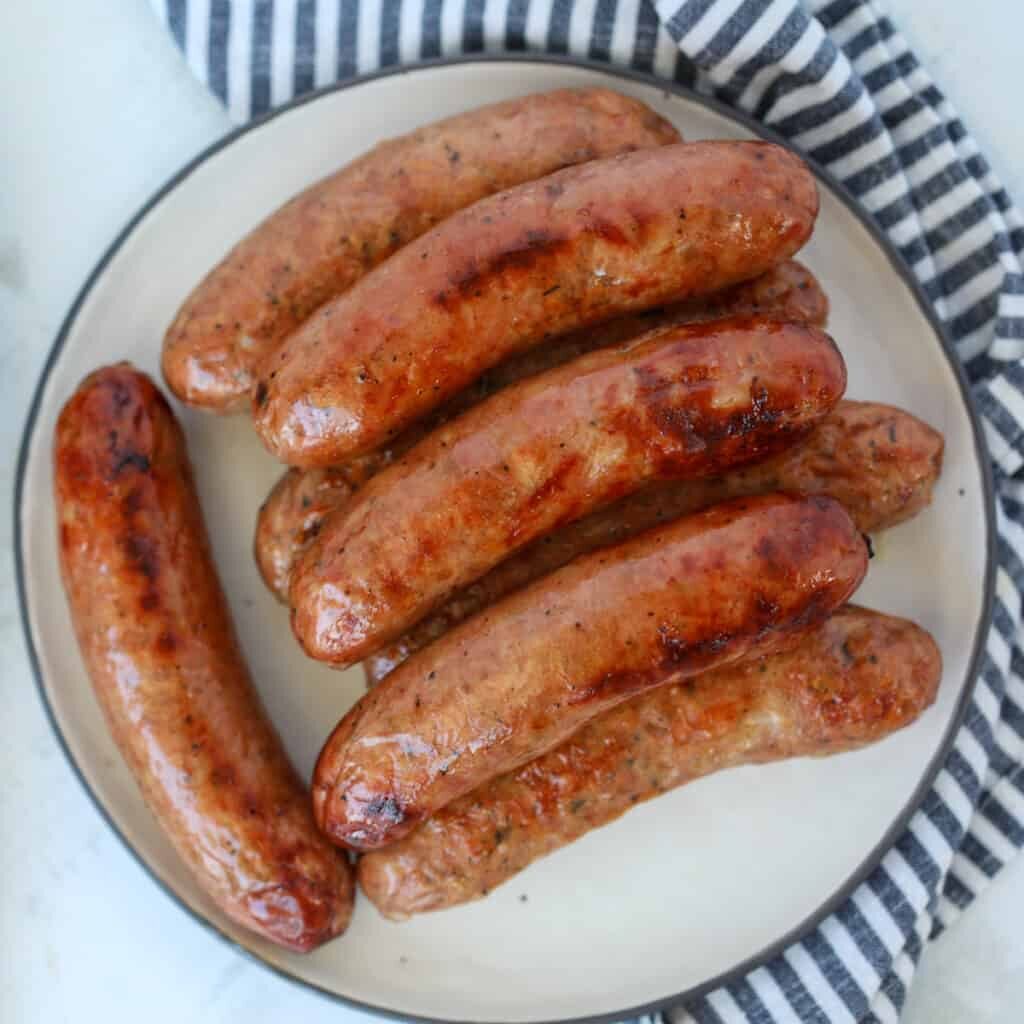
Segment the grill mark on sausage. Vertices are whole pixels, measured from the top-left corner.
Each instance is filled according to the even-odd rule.
[[[638,381],[637,396],[638,403],[647,413],[663,433],[676,440],[682,442],[684,450],[688,453],[700,451],[706,447],[699,428],[693,421],[699,416],[698,409],[700,398],[696,393],[693,397],[693,401],[685,404],[669,401],[673,382],[649,366],[636,366],[634,373]]]
[[[151,466],[150,459],[136,448],[130,439],[123,439],[116,427],[108,431],[108,448],[107,455],[109,459],[108,471],[105,475],[110,482],[115,482],[124,470],[132,467],[143,473],[149,473]],[[111,390],[111,404],[116,411],[114,415],[121,414],[131,403],[131,398],[121,384]],[[137,406],[133,419],[136,432],[143,412],[142,408]]]
[[[723,429],[724,437],[751,431],[761,425],[770,426],[778,422],[782,415],[780,411],[772,407],[770,396],[764,385],[755,378],[750,385],[751,406],[749,411],[744,410],[726,420]]]
[[[555,468],[524,502],[520,515],[509,532],[509,541],[516,541],[525,524],[531,521],[536,510],[548,502],[552,496],[564,490],[566,481],[581,464],[582,458],[577,452],[560,461]],[[575,516],[575,511],[569,508],[563,518],[570,522]],[[555,526],[562,525],[561,521]]]
[[[151,538],[141,533],[126,533],[121,539],[122,549],[130,567],[150,582],[155,582],[159,575],[160,568],[157,547]]]
[[[539,265],[553,258],[568,245],[567,237],[542,229],[528,230],[515,242],[484,264],[473,264],[460,274],[452,276],[448,288],[435,296],[436,303],[447,310],[453,298],[466,298],[478,291],[490,280],[501,277],[511,271],[531,271]]]
[[[751,638],[754,646],[761,645],[772,633],[782,637],[796,636],[824,621],[834,606],[834,588],[826,587],[811,594],[797,613],[787,618],[785,623],[779,624],[780,606],[755,592],[748,629],[732,632],[714,631],[704,636],[687,638],[665,623],[658,627],[657,642],[662,654],[661,662],[650,670],[609,672],[593,683],[577,689],[567,702],[571,706],[618,697],[624,698],[650,687],[652,680],[663,680],[666,670],[693,671],[712,659],[745,634]]]
[[[750,405],[725,416],[710,408],[709,397],[698,386],[706,382],[710,387],[716,379],[708,366],[691,367],[677,379],[671,379],[646,366],[637,366],[634,372],[638,382],[637,401],[666,437],[682,443],[684,453],[690,454],[720,443],[756,434],[770,428],[777,433],[770,450],[782,447],[809,432],[810,427],[789,429],[781,422],[786,414],[782,408],[792,408],[792,402],[781,396],[772,396],[764,385],[755,377],[750,384]],[[696,388],[686,404],[673,399],[673,392],[682,384]],[[763,445],[751,446],[748,456],[769,450]],[[631,409],[623,415],[631,421],[636,414]]]
[[[149,472],[151,465],[148,457],[129,448],[115,452],[115,460],[111,472],[111,477],[116,478],[128,467],[133,467],[143,473]]]

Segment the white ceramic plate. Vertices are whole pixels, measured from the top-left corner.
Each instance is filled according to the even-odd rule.
[[[696,97],[591,67],[536,60],[452,62],[374,78],[305,101],[216,145],[174,179],[136,218],[99,265],[70,314],[46,367],[27,430],[19,475],[19,569],[27,631],[43,695],[68,755],[102,812],[159,883],[189,911],[269,965],[339,998],[406,1016],[494,1022],[624,1017],[699,989],[755,961],[825,912],[871,867],[932,775],[958,720],[970,684],[991,590],[991,492],[979,434],[961,379],[902,267],[831,184],[822,180],[822,210],[813,240],[803,253],[832,300],[831,328],[849,364],[849,396],[893,402],[924,418],[946,435],[946,467],[932,507],[912,523],[883,535],[858,602],[917,620],[935,635],[946,669],[937,702],[913,727],[869,749],[820,761],[804,760],[726,772],[655,800],[532,867],[482,902],[401,924],[387,923],[363,900],[346,935],[310,956],[290,955],[234,927],[199,891],[148,813],[104,726],[75,646],[57,569],[50,457],[51,434],[57,410],[83,376],[98,365],[126,358],[156,376],[162,333],[185,294],[239,237],[292,194],[385,138],[473,106],[553,87],[604,84],[638,97],[672,120],[689,137],[751,137],[753,129]],[[250,554],[255,511],[279,473],[243,417],[224,420],[181,409],[218,564],[257,683],[293,757],[307,777],[326,734],[363,689],[361,671],[335,674],[303,658],[291,636],[286,613],[264,589]]]

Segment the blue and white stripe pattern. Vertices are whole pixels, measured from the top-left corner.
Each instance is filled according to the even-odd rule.
[[[1024,586],[1024,401],[1024,223],[958,118],[874,0],[560,0],[152,0],[197,74],[225,102],[235,120],[244,121],[315,87],[387,66],[443,55],[509,50],[566,53],[638,69],[693,86],[754,115],[832,171],[854,194],[898,247],[947,325],[967,369],[987,433],[998,491],[998,574],[994,625],[966,722],[933,789],[881,865],[836,914],[776,959],[737,982],[664,1016],[688,1024],[802,1022],[889,1022],[897,1020],[924,944],[950,923],[1024,843],[1024,645],[1021,633],[1021,596]]]

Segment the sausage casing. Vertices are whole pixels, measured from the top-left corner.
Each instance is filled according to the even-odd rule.
[[[909,518],[928,505],[942,466],[943,436],[915,417],[891,406],[843,400],[803,443],[765,461],[733,469],[723,476],[703,480],[663,482],[644,489],[533,542],[460,591],[399,638],[368,657],[363,663],[368,685],[374,685],[410,655],[436,639],[457,624],[507,594],[564,565],[577,556],[620,541],[648,529],[725,500],[773,491],[786,491],[826,495],[840,501],[863,534],[885,529]]]
[[[567,335],[511,358],[480,377],[463,391],[381,449],[354,458],[336,467],[286,470],[260,509],[254,539],[254,555],[263,580],[279,599],[286,604],[292,567],[320,530],[324,519],[381,469],[395,461],[430,432],[506,386],[548,370],[594,350],[619,343],[661,326],[741,315],[762,315],[823,326],[827,317],[828,301],[811,271],[794,261],[786,261],[760,277],[704,298],[636,314]]]
[[[314,772],[313,803],[318,824],[334,841],[365,851],[392,843],[448,803],[553,748],[594,717],[635,695],[774,648],[824,619],[850,596],[867,570],[867,550],[863,539],[839,504],[827,498],[769,495],[726,503],[578,559],[464,623],[401,665],[348,712],[324,746]]]
[[[705,142],[659,147],[574,167],[488,198],[460,211],[402,250],[312,316],[261,367],[253,402],[255,425],[268,449],[283,461],[300,466],[330,465],[379,447],[505,358],[566,332],[673,301],[705,295],[760,274],[794,254],[810,236],[819,201],[813,176],[798,157],[771,143]]]
[[[825,756],[873,743],[914,721],[934,700],[941,673],[941,656],[931,636],[911,622],[848,605],[800,640],[795,648],[725,668],[640,696],[598,717],[556,749],[448,805],[397,844],[361,857],[357,873],[363,891],[386,917],[397,918],[449,907],[483,896],[539,858],[620,816],[638,803],[703,776],[732,767],[802,756]]]
[[[215,267],[186,300],[164,338],[163,374],[172,391],[185,402],[221,413],[247,404],[257,365],[319,306],[345,290],[375,265],[455,211],[483,197],[572,165],[620,153],[680,141],[675,129],[640,102],[603,88],[561,90],[531,95],[470,111],[381,143],[364,156],[302,192],[262,222]]]
[[[654,480],[706,476],[776,451],[807,434],[834,406],[845,388],[845,366],[830,337],[814,327],[758,318],[742,318],[665,328],[618,348],[599,351],[506,389],[428,436],[402,459],[380,473],[324,524],[320,534],[293,571],[290,592],[293,630],[312,657],[340,665],[354,663],[401,634],[452,593],[538,537]]]
[[[79,645],[111,733],[142,791],[147,804],[202,887],[230,918],[283,946],[305,952],[343,931],[351,913],[354,885],[349,865],[315,828],[308,797],[258,699],[241,654],[213,562],[180,427],[152,381],[125,363],[97,371],[86,379],[60,413],[55,436],[55,477],[61,568]]]

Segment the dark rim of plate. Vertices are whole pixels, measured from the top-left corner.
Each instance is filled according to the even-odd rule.
[[[465,1019],[448,1019],[406,1014],[337,994],[302,978],[260,956],[193,909],[154,870],[124,836],[87,781],[63,737],[46,693],[29,620],[22,532],[23,489],[30,448],[45,386],[83,303],[120,247],[155,206],[203,163],[242,136],[321,97],[379,79],[458,65],[510,63],[570,66],[612,78],[640,83],[709,109],[764,139],[789,147],[788,141],[743,113],[689,88],[642,73],[566,56],[520,53],[459,55],[390,68],[310,92],[229,133],[199,153],[156,192],[118,234],[89,275],[68,312],[46,360],[31,403],[19,450],[14,497],[14,544],[20,615],[36,686],[55,737],[80,784],[103,819],[153,881],[195,921],[242,954],[285,979],[345,1005],[393,1019],[442,1024],[466,1024]],[[967,673],[954,714],[938,748],[906,806],[852,874],[829,899],[798,925],[755,955],[701,984],[639,1006],[617,1008],[600,1014],[531,1024],[600,1024],[646,1015],[692,999],[735,981],[783,951],[833,913],[878,864],[908,824],[941,769],[966,714],[992,618],[996,562],[995,493],[989,455],[966,375],[946,330],[905,261],[856,199],[822,165],[807,159],[815,174],[855,217],[887,257],[895,274],[912,294],[922,315],[928,321],[955,375],[971,424],[986,506],[986,564],[983,599]]]

